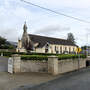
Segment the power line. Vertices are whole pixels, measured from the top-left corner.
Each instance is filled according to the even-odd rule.
[[[70,18],[71,18],[78,21],[86,23],[90,23],[90,22],[79,18],[78,17],[70,16],[66,14],[52,10],[45,7],[43,7],[39,5],[32,3],[24,0],[20,0],[26,3],[40,8],[54,13],[60,15]]]

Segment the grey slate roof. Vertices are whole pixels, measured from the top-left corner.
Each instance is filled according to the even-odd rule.
[[[78,46],[69,41],[64,39],[55,38],[43,36],[37,35],[29,34],[30,38],[33,42],[34,43],[39,43],[39,46],[37,47],[43,47],[47,42],[51,44],[64,45],[76,46]]]

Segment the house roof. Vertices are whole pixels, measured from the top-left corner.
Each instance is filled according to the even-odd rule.
[[[53,44],[64,45],[76,46],[78,46],[69,41],[64,39],[55,38],[43,36],[38,35],[28,34],[33,43],[39,43],[39,46],[37,47],[43,47],[48,41],[49,44]]]

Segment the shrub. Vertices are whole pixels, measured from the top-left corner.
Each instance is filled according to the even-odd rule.
[[[20,52],[5,52],[1,51],[0,54],[3,53],[4,56],[11,56],[13,54],[26,55],[40,55],[44,56],[57,55],[61,55],[59,54],[46,53],[32,53],[28,52],[30,53]]]
[[[1,51],[0,54],[0,56],[2,52],[4,56],[9,56],[9,57],[13,55],[14,54],[25,55],[25,53],[21,53],[20,51],[20,53],[16,52],[5,52]]]
[[[58,56],[59,60],[68,59],[75,59],[80,57],[81,58],[86,58],[86,55],[80,54],[80,56],[78,55],[70,54],[68,55],[60,55]]]
[[[40,60],[40,61],[42,60],[46,60],[47,62],[48,58],[47,56],[37,55],[22,55],[21,58],[23,60]]]
[[[8,56],[9,57],[13,54],[17,54],[21,55],[21,59],[24,60],[48,60],[48,56],[54,55],[59,57],[58,58],[59,60],[68,59],[74,59],[79,57],[82,58],[86,58],[86,55],[80,54],[80,56],[73,54],[56,54],[46,53],[48,54],[42,53],[24,53],[18,52],[20,53],[17,52],[0,52],[0,54],[3,53],[4,56]]]
[[[39,61],[43,60],[46,60],[47,62],[48,58],[48,55],[22,55],[21,58],[23,60],[41,60]],[[58,55],[58,60],[73,59],[75,59],[79,57],[78,55]],[[80,58],[86,58],[86,56],[84,55],[80,55]]]

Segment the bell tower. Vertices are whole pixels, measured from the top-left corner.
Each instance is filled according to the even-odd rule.
[[[18,44],[17,51],[20,52],[27,52],[27,50],[34,50],[34,46],[33,43],[30,38],[29,34],[27,33],[27,29],[26,20],[23,27],[23,34],[21,40],[18,40]]]
[[[33,48],[33,44],[28,33],[27,34],[27,29],[26,20],[23,27],[23,33],[21,41],[22,41],[22,47],[26,49],[31,50]]]

